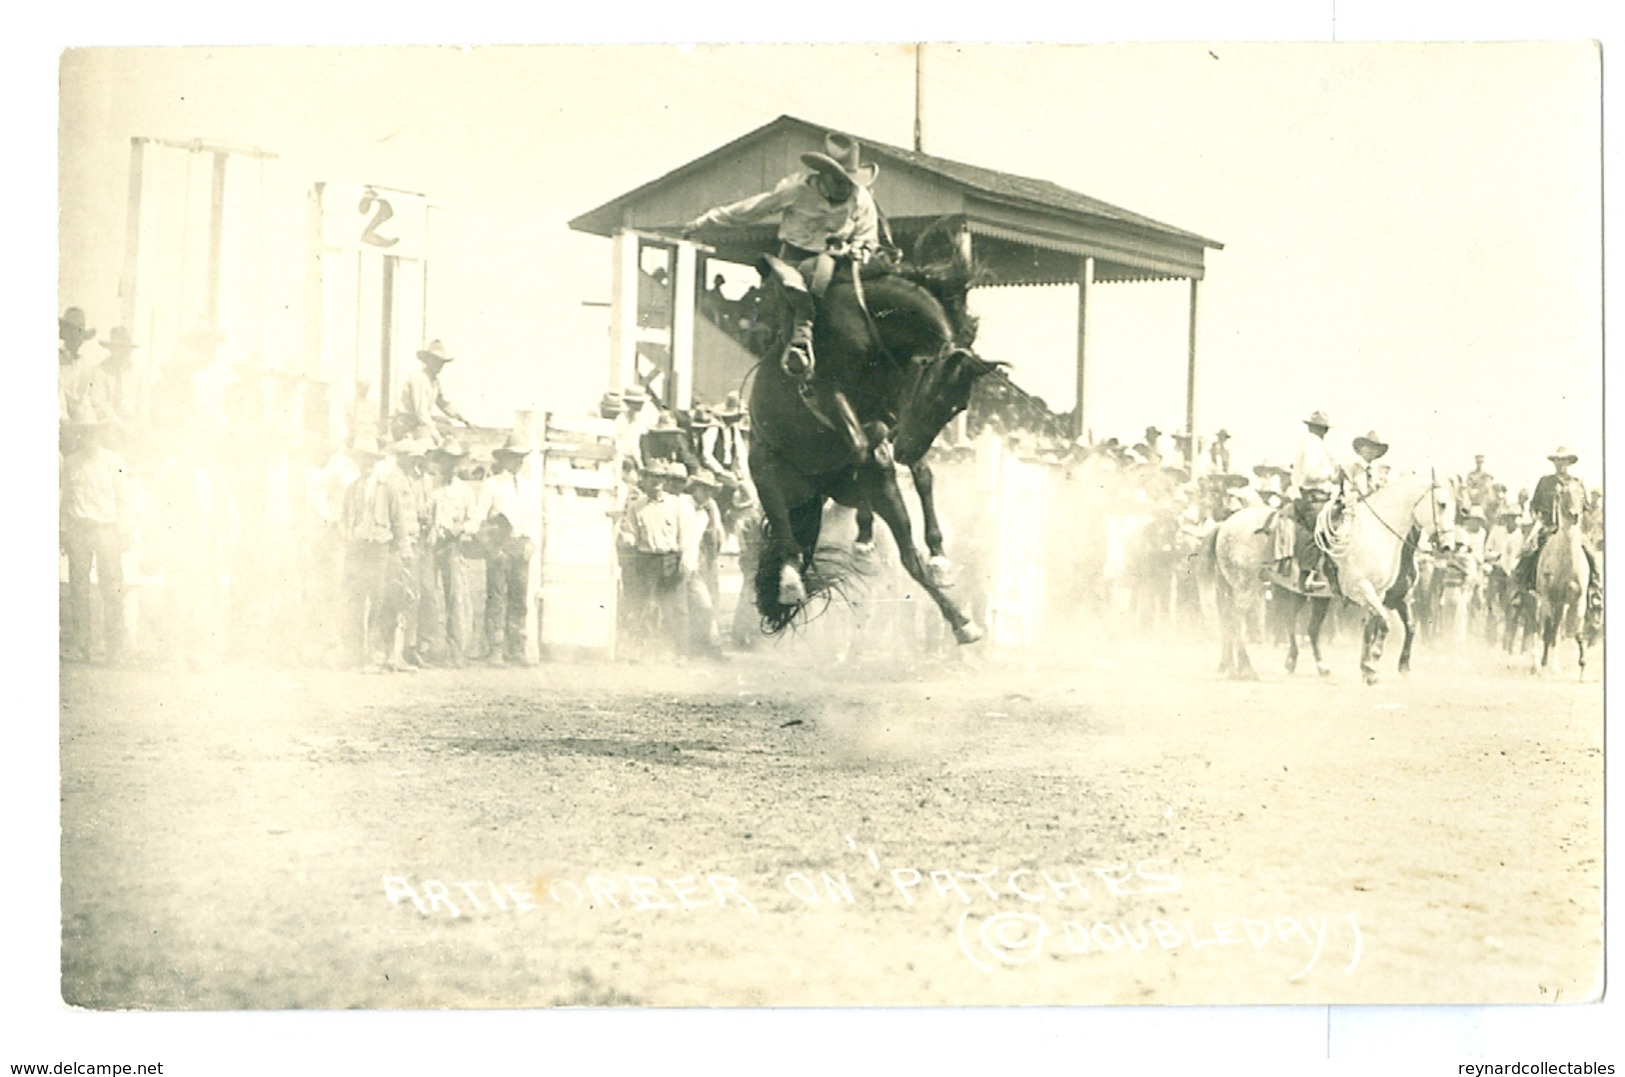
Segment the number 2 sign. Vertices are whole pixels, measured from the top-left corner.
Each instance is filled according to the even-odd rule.
[[[371,251],[405,259],[421,259],[424,255],[429,200],[421,195],[391,190],[371,185],[325,183],[317,186],[322,218],[322,243],[325,248]]]
[[[395,214],[390,202],[369,188],[363,195],[358,207],[360,213],[367,214],[369,210],[374,210],[360,236],[361,243],[382,248],[394,247],[400,241],[398,236],[385,236],[378,230]]]

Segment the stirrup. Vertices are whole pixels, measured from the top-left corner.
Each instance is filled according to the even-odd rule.
[[[803,383],[812,382],[816,366],[811,341],[792,340],[785,348],[780,359],[781,370],[789,377]],[[800,357],[801,363],[793,362],[796,357]],[[793,368],[800,365],[800,371]]]

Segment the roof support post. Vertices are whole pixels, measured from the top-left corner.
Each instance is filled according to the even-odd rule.
[[[672,377],[675,383],[671,398],[673,407],[686,410],[693,405],[695,342],[695,314],[697,299],[697,267],[696,246],[691,242],[677,241],[673,277],[671,339]]]
[[[1194,457],[1197,450],[1196,431],[1196,387],[1198,307],[1199,279],[1193,276],[1190,280],[1190,290],[1188,324],[1188,340],[1185,433],[1191,437],[1191,451]]]
[[[1094,279],[1095,261],[1094,256],[1086,256],[1081,261],[1078,279],[1076,360],[1076,406],[1074,414],[1074,437],[1086,437],[1088,432],[1086,406],[1088,342],[1089,336],[1088,302]]]
[[[612,275],[610,337],[611,357],[609,386],[617,392],[636,383],[636,327],[638,296],[638,260],[639,238],[636,232],[628,229],[617,231],[612,238]]]

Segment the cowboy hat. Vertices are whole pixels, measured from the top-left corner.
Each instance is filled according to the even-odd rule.
[[[642,403],[650,399],[648,392],[642,385],[634,384],[623,389],[621,393],[622,400],[627,404]]]
[[[502,444],[493,450],[493,455],[527,456],[532,451],[524,439],[516,433],[510,433]]]
[[[1221,428],[1214,435],[1214,441],[1221,441],[1229,439],[1231,436],[1227,429]]]
[[[1285,469],[1266,462],[1262,462],[1252,468],[1254,476],[1265,477],[1273,475],[1284,476],[1291,474]]]
[[[138,347],[133,341],[127,328],[123,326],[117,326],[111,330],[107,339],[101,342],[101,346],[105,349],[116,352],[127,352]]]
[[[429,455],[448,458],[461,458],[467,456],[467,450],[454,438],[448,438],[444,443],[429,450]]]
[[[416,353],[419,360],[434,360],[444,364],[455,360],[447,352],[445,347],[440,340],[436,339],[430,342],[422,349]]]
[[[688,478],[688,484],[705,486],[715,490],[721,486],[714,474],[709,469],[701,468]]]
[[[803,164],[822,172],[839,176],[866,188],[872,186],[878,176],[879,166],[873,163],[860,164],[861,150],[859,144],[849,136],[832,132],[825,136],[823,151],[803,153],[800,158]]]
[[[77,333],[86,340],[93,339],[96,335],[96,329],[88,328],[86,316],[82,309],[77,307],[68,307],[59,318],[59,334],[70,329]]]
[[[1567,446],[1561,445],[1546,458],[1553,463],[1566,462],[1570,464],[1577,462],[1578,458]]]
[[[1475,523],[1487,527],[1487,522],[1483,513],[1475,508],[1464,514],[1462,521],[1463,525]]]
[[[1145,435],[1148,440],[1158,438],[1163,432],[1153,425],[1149,425],[1145,430]]]
[[[1388,451],[1389,445],[1381,439],[1380,435],[1373,429],[1366,434],[1355,438],[1352,444],[1357,452],[1364,445],[1369,445],[1378,449],[1377,457],[1379,458]]]
[[[607,391],[601,396],[598,407],[600,411],[613,411],[618,413],[624,409],[624,399],[620,393],[613,391]]]
[[[1303,422],[1309,426],[1321,426],[1329,429],[1331,425],[1329,419],[1324,411],[1319,410],[1315,410]]]
[[[740,393],[736,391],[729,391],[725,396],[724,401],[715,411],[716,416],[721,419],[730,419],[739,417],[743,414]]]
[[[395,455],[405,457],[426,456],[429,445],[424,441],[408,437],[400,439],[390,445],[389,452]]]
[[[698,428],[711,428],[719,425],[712,410],[704,405],[697,405],[690,418],[690,426]]]

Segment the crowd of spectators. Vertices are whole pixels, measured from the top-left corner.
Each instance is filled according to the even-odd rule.
[[[60,539],[68,570],[61,639],[64,660],[151,661],[196,668],[235,658],[387,672],[480,661],[496,664],[533,662],[527,628],[541,510],[527,432],[473,429],[445,399],[438,374],[453,358],[438,340],[427,344],[385,409],[363,383],[344,407],[344,438],[334,437],[326,383],[249,357],[228,367],[218,359],[221,337],[200,325],[147,377],[135,377],[129,355],[139,346],[121,326],[108,333],[99,362],[85,347],[98,336],[78,307],[59,317]],[[131,623],[139,628],[138,654],[126,647]],[[451,419],[465,426],[464,441],[447,433]]]

